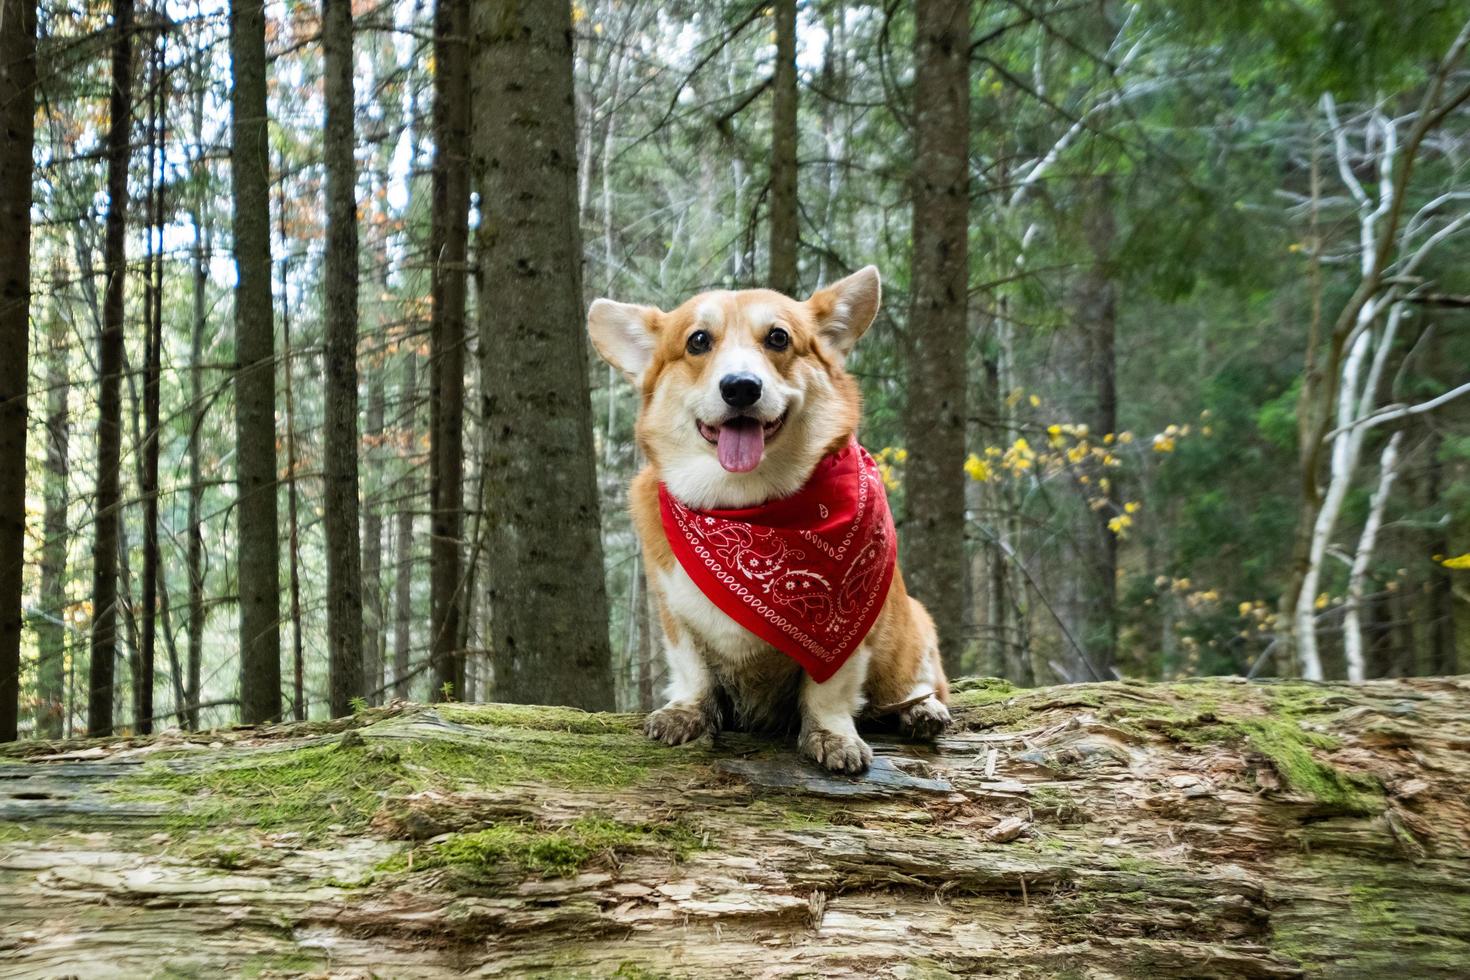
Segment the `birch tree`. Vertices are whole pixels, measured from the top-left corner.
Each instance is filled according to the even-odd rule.
[[[1406,119],[1394,118],[1377,105],[1365,115],[1363,148],[1379,179],[1372,192],[1359,180],[1356,169],[1362,162],[1353,150],[1330,92],[1321,99],[1339,176],[1353,202],[1358,229],[1356,255],[1360,276],[1355,290],[1334,321],[1319,360],[1315,336],[1309,339],[1307,369],[1299,404],[1302,496],[1298,521],[1295,572],[1282,599],[1282,619],[1288,624],[1282,638],[1305,679],[1323,679],[1324,670],[1317,640],[1316,612],[1323,566],[1369,430],[1383,422],[1430,410],[1470,388],[1470,384],[1424,404],[1379,410],[1379,390],[1400,329],[1408,313],[1404,289],[1435,248],[1470,224],[1470,210],[1446,221],[1440,216],[1457,195],[1435,197],[1404,222],[1409,181],[1427,138],[1451,112],[1470,99],[1470,85],[1446,91],[1470,41],[1470,26],[1467,22],[1441,62],[1416,110]],[[1326,457],[1326,485],[1319,484],[1319,468]]]

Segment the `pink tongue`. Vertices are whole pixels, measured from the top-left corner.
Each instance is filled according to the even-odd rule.
[[[755,419],[737,418],[723,424],[719,429],[717,449],[719,462],[724,469],[731,472],[748,472],[756,468],[761,461],[764,450],[764,430],[762,424]]]

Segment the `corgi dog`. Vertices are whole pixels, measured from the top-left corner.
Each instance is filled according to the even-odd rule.
[[[598,298],[588,310],[588,332],[599,355],[624,374],[641,396],[635,436],[647,463],[630,485],[630,508],[663,627],[668,674],[667,703],[646,719],[648,736],[672,746],[730,727],[742,730],[797,730],[800,752],[834,772],[859,773],[871,766],[872,754],[855,725],[862,713],[894,715],[903,734],[933,738],[949,725],[948,688],[931,616],[907,593],[894,559],[893,531],[880,479],[870,491],[860,487],[862,461],[876,475],[872,461],[854,442],[861,411],[860,390],[843,363],[879,312],[879,271],[870,265],[800,301],[766,289],[703,292],[671,311]],[[875,545],[846,565],[865,563],[850,609],[871,595],[866,621],[857,613],[836,619],[849,628],[848,649],[837,667],[803,664],[770,640],[806,635],[796,623],[830,620],[835,595],[797,607],[781,589],[833,588],[829,571],[768,570],[797,556],[839,558],[851,535],[829,539],[799,527],[761,551],[740,519],[799,497],[808,484],[825,478],[838,458],[851,460],[853,477],[841,486],[858,488],[853,514],[866,515]],[[729,517],[726,540],[736,542],[738,568],[697,582],[676,552],[671,519],[709,523]],[[775,610],[760,635],[734,618],[765,603]],[[710,591],[715,578],[730,583],[734,601]],[[884,594],[873,568],[891,576]],[[830,508],[818,501],[812,512],[827,518]],[[863,621],[872,624],[859,636],[849,635]],[[694,551],[711,556],[697,539]]]

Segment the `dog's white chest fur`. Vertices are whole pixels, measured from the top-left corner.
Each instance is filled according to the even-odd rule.
[[[770,646],[731,618],[704,594],[676,560],[672,569],[661,573],[659,582],[669,611],[681,627],[693,635],[699,648],[733,666],[742,665],[753,657],[771,650]]]

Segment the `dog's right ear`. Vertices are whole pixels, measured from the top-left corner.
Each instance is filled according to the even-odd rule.
[[[622,303],[600,297],[592,303],[588,315],[588,332],[594,346],[606,361],[623,372],[635,386],[639,384],[644,373],[651,364],[656,344],[657,317],[660,311],[653,307]]]

